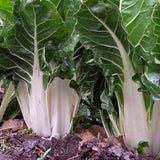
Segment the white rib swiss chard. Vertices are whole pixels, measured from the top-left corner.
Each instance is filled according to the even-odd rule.
[[[65,6],[60,6],[68,8],[65,11],[71,14],[64,17],[59,13],[57,8],[51,0],[17,0],[14,4],[13,12],[11,7],[10,11],[13,15],[14,19],[10,19],[11,28],[8,32],[2,25],[2,33],[7,32],[7,34],[1,35],[2,39],[0,56],[2,57],[0,60],[0,69],[9,73],[10,73],[12,80],[16,85],[18,101],[23,115],[28,128],[32,128],[33,131],[39,135],[45,137],[50,136],[61,137],[69,132],[71,125],[72,117],[74,116],[79,100],[79,95],[69,86],[70,80],[68,79],[76,78],[76,72],[72,59],[74,48],[78,40],[74,32],[74,25],[75,19],[72,19],[72,31],[68,31],[66,21],[74,12],[72,9],[77,9],[73,7],[75,3],[69,1],[65,1]],[[7,22],[5,15],[2,21]],[[0,13],[2,13],[1,9]]]
[[[158,14],[157,4],[159,7],[159,3],[154,1],[126,1],[121,0],[119,8],[117,7],[117,3],[106,0],[98,1],[96,0],[88,1],[82,3],[80,10],[76,15],[78,21],[77,24],[76,29],[80,36],[80,40],[85,48],[92,51],[93,57],[90,61],[95,68],[99,68],[106,82],[106,88],[100,92],[101,108],[108,110],[109,107],[112,107],[111,100],[112,95],[109,91],[115,92],[119,108],[119,116],[120,128],[118,125],[114,112],[108,112],[111,121],[114,127],[114,133],[117,134],[122,133],[125,141],[128,147],[133,149],[139,141],[148,141],[150,145],[149,152],[155,154],[160,151],[159,141],[153,139],[155,135],[159,140],[159,131],[156,135],[157,130],[155,129],[159,114],[157,103],[156,101],[153,107],[153,101],[150,95],[144,93],[138,92],[138,88],[141,86],[143,90],[153,94],[155,91],[155,79],[160,74],[149,74],[153,79],[149,80],[154,85],[145,86],[148,81],[145,80],[150,70],[155,69],[155,65],[150,65],[153,61],[157,61],[158,53],[157,56],[152,56],[154,52],[150,52],[154,49],[158,49],[157,43],[158,39],[156,33],[158,32],[158,28],[154,28],[154,23],[160,23],[155,20]],[[139,84],[135,83],[131,78],[136,74],[134,78]],[[123,20],[119,10],[122,10],[123,14]],[[126,22],[128,14],[130,19],[128,23]],[[145,75],[143,72],[147,67]],[[155,106],[155,110],[151,109]],[[124,26],[125,21],[126,31]]]

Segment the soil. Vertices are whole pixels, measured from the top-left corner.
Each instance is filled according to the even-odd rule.
[[[155,157],[147,155],[138,154],[138,152],[134,151],[128,150],[123,141],[123,136],[115,137],[107,137],[102,126],[94,125],[87,129],[85,129],[81,126],[77,126],[76,134],[72,135],[68,135],[61,139],[51,138],[52,139],[40,137],[32,133],[28,134],[29,131],[23,121],[24,120],[14,119],[15,120],[10,120],[0,123],[0,160],[160,160],[160,154]],[[2,91],[0,91],[0,104],[2,100]]]
[[[126,146],[124,145],[122,136],[116,137],[109,137],[107,138],[102,127],[95,125],[87,129],[83,129],[73,135],[68,135],[62,139],[58,139],[52,138],[50,139],[39,137],[34,134],[24,134],[24,127],[16,128],[15,122],[19,122],[16,120],[12,125],[14,129],[10,130],[4,129],[2,127],[0,134],[0,140],[1,144],[0,151],[0,160],[58,160],[160,160],[158,157],[153,157],[145,155],[141,155],[134,151],[128,150]]]

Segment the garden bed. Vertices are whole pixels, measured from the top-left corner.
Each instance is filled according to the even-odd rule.
[[[12,123],[12,127],[3,129],[1,129],[1,134],[0,139],[1,143],[0,156],[0,160],[42,160],[43,158],[46,160],[86,160],[84,159],[91,160],[159,160],[160,158],[156,157],[147,156],[138,154],[137,151],[128,150],[126,146],[124,145],[122,136],[116,137],[111,137],[107,138],[102,127],[95,125],[87,129],[79,129],[76,134],[72,135],[68,135],[62,139],[58,139],[52,138],[53,139],[39,137],[32,133],[28,134],[24,134],[24,130],[26,132],[25,126],[20,125],[23,121],[14,120],[14,126],[13,124],[13,120],[10,124]],[[17,127],[16,125],[17,122]],[[18,127],[19,124],[19,129]]]

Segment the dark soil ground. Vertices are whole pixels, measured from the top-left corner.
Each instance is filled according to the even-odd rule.
[[[62,139],[58,139],[52,138],[51,140],[42,138],[37,136],[33,134],[15,133],[9,133],[8,136],[0,138],[1,139],[0,160],[44,160],[59,160],[160,160],[160,158],[156,157],[146,156],[138,154],[136,151],[131,151],[127,149],[123,142],[122,137],[113,137],[105,138],[101,131],[94,132],[88,129],[81,132],[81,133],[73,135],[68,135]],[[1,140],[5,139],[5,143]]]
[[[56,139],[54,138],[50,139],[39,137],[34,134],[25,134],[26,128],[24,124],[23,120],[16,119],[7,121],[3,124],[1,121],[0,126],[0,160],[160,160],[160,156],[155,157],[144,155],[139,154],[135,151],[128,150],[126,146],[124,145],[122,137],[111,137],[107,138],[104,131],[103,127],[98,126],[94,125],[88,129],[79,128],[76,133],[77,134],[72,135],[68,135],[61,139]],[[1,104],[2,97],[0,97],[0,102]]]

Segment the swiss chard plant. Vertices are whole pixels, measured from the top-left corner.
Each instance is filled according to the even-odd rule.
[[[92,56],[88,59],[87,64],[93,67],[95,71],[99,72],[101,76],[100,80],[93,84],[92,88],[94,88],[90,100],[91,104],[96,104],[101,107],[100,112],[106,131],[108,135],[116,135],[123,134],[125,143],[128,147],[133,149],[140,141],[144,141],[149,142],[149,152],[156,155],[160,150],[159,140],[160,136],[159,125],[160,110],[159,95],[159,70],[159,16],[160,6],[159,2],[155,0],[151,1],[145,1],[141,0],[137,1],[127,0],[114,1],[106,0],[89,0],[82,3],[80,9],[76,14],[77,21],[76,30],[80,36],[80,41],[82,44],[89,52]],[[112,124],[112,126],[105,122],[105,118],[109,118],[106,120]],[[114,104],[114,103],[118,104],[118,111]],[[116,97],[116,102],[113,103],[113,98]]]
[[[79,1],[75,1],[33,0],[16,0],[11,1],[7,0],[1,4],[0,13],[1,17],[0,38],[0,67],[1,73],[5,74],[12,82],[11,82],[14,86],[17,93],[17,97],[23,116],[28,128],[32,128],[33,132],[41,136],[47,137],[49,136],[62,137],[70,131],[73,116],[75,115],[78,105],[80,97],[80,92],[73,90],[70,86],[70,81],[75,79],[78,75],[78,69],[77,69],[73,59],[74,53],[74,49],[78,41],[78,37],[74,31],[75,19],[73,15],[79,5]]]

